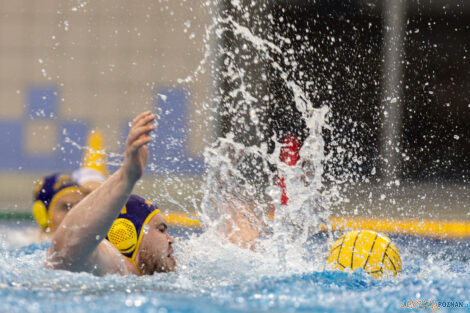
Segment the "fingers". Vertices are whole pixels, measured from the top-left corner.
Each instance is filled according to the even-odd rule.
[[[132,129],[131,130],[128,137],[127,141],[127,145],[132,145],[134,141],[138,139],[143,135],[147,135],[152,131],[155,129],[155,125],[146,125]]]
[[[134,141],[138,140],[143,135],[147,135],[156,128],[155,125],[149,124],[154,121],[156,116],[148,112],[145,112],[136,117],[134,120],[127,139],[127,145],[132,146]]]
[[[152,139],[153,138],[147,135],[146,135],[133,142],[131,146],[131,151],[135,151],[142,147],[143,146],[149,143]]]
[[[132,128],[139,127],[143,125],[147,124],[155,120],[156,115],[150,112],[148,114],[146,113],[141,114],[140,118],[138,118]]]
[[[135,117],[131,124],[131,129],[134,126],[142,119],[149,116],[151,113],[151,111],[147,111],[145,112],[144,112],[140,114]]]

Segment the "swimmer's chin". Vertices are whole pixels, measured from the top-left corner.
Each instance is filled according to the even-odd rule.
[[[167,258],[169,259],[169,263],[170,263],[168,272],[175,272],[176,270],[176,265],[177,265],[175,257],[172,255],[171,255]]]
[[[165,273],[176,272],[176,260],[173,255],[168,255],[170,256],[165,257],[160,261],[163,261],[159,264],[154,265],[152,268],[148,268],[146,269],[144,264],[140,269],[142,274],[145,275],[152,275],[160,273]]]
[[[161,273],[170,272],[175,272],[176,270],[176,260],[172,252],[165,258],[165,264],[159,268],[157,267],[156,273],[157,272]]]

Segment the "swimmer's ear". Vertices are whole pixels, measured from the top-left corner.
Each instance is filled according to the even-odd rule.
[[[138,238],[136,228],[132,222],[124,218],[118,218],[113,224],[110,229],[107,235],[108,240],[122,253],[129,253],[133,251],[136,247]]]
[[[46,229],[49,225],[49,219],[48,221],[47,211],[46,207],[42,201],[38,200],[34,202],[32,211],[34,217],[36,221],[42,229]]]

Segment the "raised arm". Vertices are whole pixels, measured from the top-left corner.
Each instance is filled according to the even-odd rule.
[[[139,115],[133,120],[126,143],[123,165],[99,187],[86,197],[69,212],[53,236],[47,258],[47,265],[52,268],[74,271],[91,270],[87,267],[96,267],[105,266],[105,259],[100,255],[100,251],[105,249],[98,249],[106,246],[102,241],[106,236],[112,224],[126,203],[136,182],[142,175],[148,160],[148,150],[147,145],[151,140],[149,133],[156,128],[152,123],[155,119],[155,115],[150,112],[146,112]]]

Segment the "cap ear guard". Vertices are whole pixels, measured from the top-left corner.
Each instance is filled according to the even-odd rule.
[[[35,219],[42,229],[46,229],[49,225],[49,221],[46,207],[42,201],[38,200],[34,202],[32,212]]]
[[[108,240],[122,253],[129,253],[133,251],[136,247],[138,238],[136,229],[133,223],[127,219],[123,218],[117,218],[111,227],[108,233]]]

